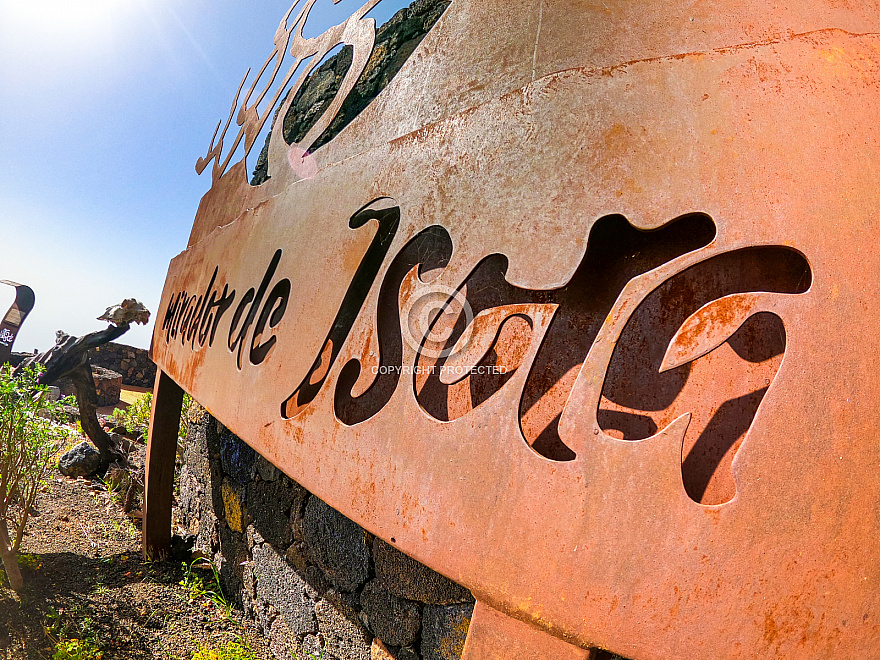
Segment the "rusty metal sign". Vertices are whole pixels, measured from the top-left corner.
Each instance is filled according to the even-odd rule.
[[[638,659],[880,657],[880,472],[879,344],[873,340],[880,276],[877,168],[880,164],[880,11],[867,3],[754,3],[512,2],[455,0],[387,88],[332,141],[308,153],[365,67],[373,45],[372,0],[341,25],[313,40],[301,38],[312,1],[284,17],[261,75],[276,77],[290,55],[289,81],[304,57],[316,62],[340,42],[354,46],[353,63],[338,97],[300,143],[286,144],[279,129],[271,134],[266,183],[249,186],[245,159],[233,165],[224,141],[233,116],[246,153],[282,97],[247,91],[197,167],[213,164],[213,186],[200,205],[187,249],[170,263],[151,351],[159,367],[147,486],[146,550],[160,554],[167,541],[176,421],[183,387],[223,423],[298,482],[376,535],[470,589],[478,600],[465,658],[587,658],[595,647]]]
[[[15,298],[0,322],[0,366],[8,361],[12,352],[12,346],[20,328],[27,316],[33,308],[35,300],[34,292],[30,287],[8,280],[0,280],[0,284],[8,285],[15,289]]]

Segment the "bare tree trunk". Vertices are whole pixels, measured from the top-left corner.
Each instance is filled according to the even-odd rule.
[[[121,458],[114,450],[111,439],[99,424],[96,411],[98,400],[88,355],[89,349],[102,345],[117,338],[126,332],[131,327],[127,321],[116,326],[110,326],[104,330],[90,333],[78,339],[60,332],[54,347],[48,351],[21,363],[16,372],[33,363],[43,364],[47,369],[40,378],[42,384],[50,384],[65,376],[70,378],[75,388],[83,431],[100,452],[101,464],[99,471],[103,474],[114,460]]]
[[[17,553],[13,551],[7,528],[5,519],[0,519],[0,558],[2,558],[3,565],[11,587],[17,594],[22,595],[24,588],[24,583],[18,563]]]
[[[121,458],[116,452],[111,440],[98,421],[96,411],[98,399],[91,370],[91,366],[87,357],[84,363],[67,374],[74,386],[79,407],[80,419],[83,430],[100,452],[101,460],[100,472],[104,472],[113,461]]]

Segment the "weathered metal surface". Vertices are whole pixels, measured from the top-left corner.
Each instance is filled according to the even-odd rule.
[[[807,2],[772,6],[747,0],[706,3],[562,2],[540,3],[455,0],[385,91],[335,139],[314,153],[316,176],[301,180],[289,163],[278,131],[273,132],[267,183],[250,188],[244,162],[221,170],[199,209],[188,248],[171,262],[153,340],[152,355],[161,368],[225,424],[305,487],[382,538],[472,590],[486,621],[505,615],[519,651],[548,649],[547,634],[583,649],[600,646],[637,660],[677,658],[813,658],[880,655],[880,562],[874,540],[880,530],[880,444],[876,443],[879,348],[870,331],[878,315],[877,188],[873,173],[880,163],[880,11],[868,3]],[[493,646],[477,616],[466,657]],[[365,25],[355,19],[321,47]]]
[[[598,660],[596,652],[579,648],[551,635],[536,630],[528,624],[509,617],[481,603],[477,603],[469,628],[464,653],[467,657],[485,660],[505,660],[511,658],[521,660]]]
[[[179,424],[184,391],[165,373],[158,371],[153,394],[144,487],[144,514],[142,534],[143,553],[149,559],[162,559],[168,556],[170,548],[171,510],[175,463],[178,440]]]
[[[34,292],[30,287],[8,280],[0,280],[0,284],[12,286],[15,290],[15,298],[0,322],[0,366],[8,361],[11,355],[13,344],[23,322],[33,308],[35,300]]]

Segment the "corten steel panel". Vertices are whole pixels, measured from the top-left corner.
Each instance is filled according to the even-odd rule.
[[[156,364],[221,421],[305,487],[386,541],[472,590],[479,601],[466,657],[537,657],[555,647],[548,634],[581,648],[602,647],[635,659],[880,657],[878,530],[880,490],[877,317],[880,106],[880,10],[866,3],[804,2],[785,7],[745,1],[702,3],[496,3],[455,0],[387,89],[332,142],[313,153],[314,177],[299,179],[304,163],[273,131],[267,183],[251,188],[244,177],[254,160],[218,169],[195,221],[189,247],[171,262],[151,347]],[[324,52],[341,40],[355,44],[355,63],[373,42],[358,17],[311,49],[281,28],[275,42],[280,51]],[[486,632],[501,626],[518,640],[506,650]],[[255,113],[241,112],[252,133]]]

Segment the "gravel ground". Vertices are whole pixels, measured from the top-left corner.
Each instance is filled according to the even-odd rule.
[[[243,620],[240,612],[233,609],[229,617],[207,596],[194,597],[188,588],[179,584],[185,575],[181,560],[158,563],[145,563],[141,557],[139,522],[130,520],[103,487],[90,481],[66,479],[56,474],[47,488],[40,494],[24,540],[21,561],[27,592],[20,598],[2,582],[0,588],[0,660],[51,660],[58,640],[87,639],[94,641],[102,652],[101,660],[133,660],[153,658],[188,660],[201,648],[216,648],[236,639],[248,644],[258,658],[271,658],[267,645],[255,625]],[[195,572],[209,583],[212,574],[209,569]]]

